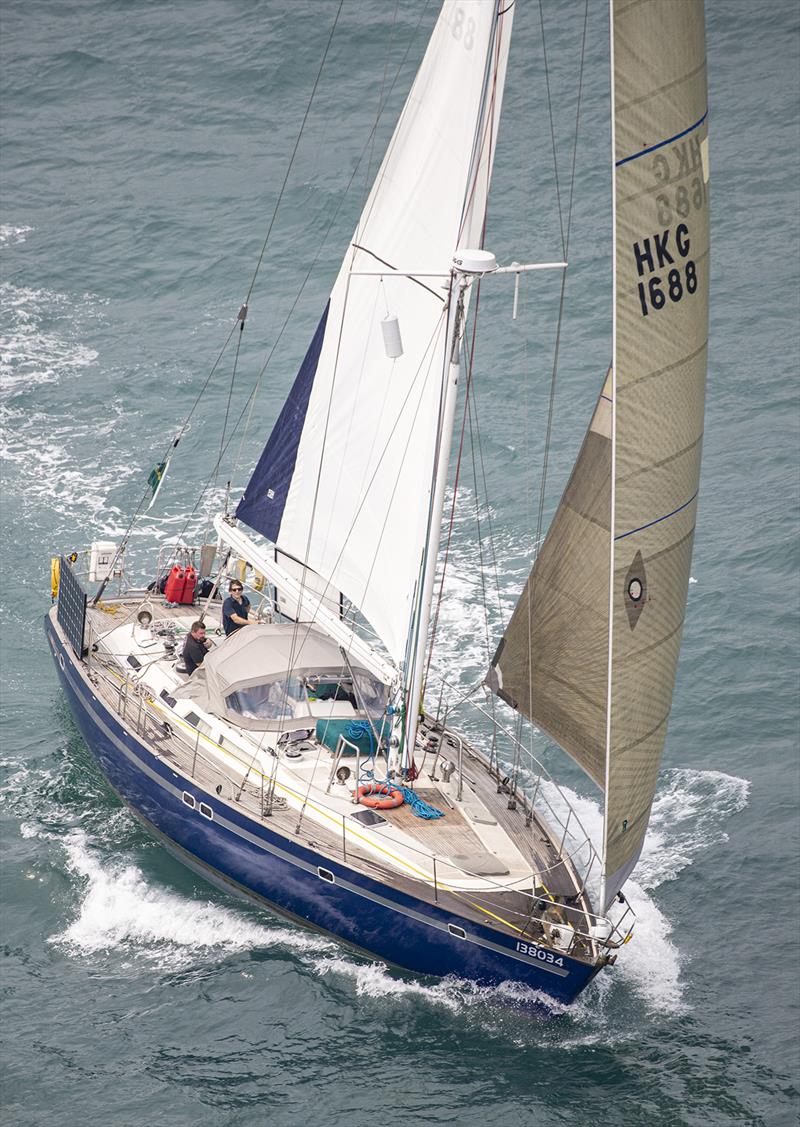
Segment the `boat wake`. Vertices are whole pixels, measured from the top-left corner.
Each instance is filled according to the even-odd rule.
[[[219,958],[243,951],[280,947],[303,954],[323,951],[334,946],[330,941],[291,928],[255,923],[241,912],[201,900],[189,899],[151,883],[138,866],[128,862],[111,863],[97,854],[84,831],[75,829],[63,839],[69,869],[82,884],[81,899],[76,919],[63,931],[49,940],[76,956],[113,950],[144,958],[165,969],[177,970],[212,957]]]

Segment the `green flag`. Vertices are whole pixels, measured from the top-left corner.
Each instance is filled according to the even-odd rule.
[[[152,496],[148,506],[148,511],[152,508],[167,472],[169,459],[156,465],[151,471],[148,477],[148,485],[152,492]]]

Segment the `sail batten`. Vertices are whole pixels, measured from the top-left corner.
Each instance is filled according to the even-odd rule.
[[[684,619],[699,492],[708,333],[709,247],[708,204],[708,116],[702,0],[611,0],[613,237],[614,241],[612,363],[575,466],[525,588],[492,663],[486,683],[557,742],[604,791],[603,881],[605,910],[638,860],[648,823],[668,721]]]

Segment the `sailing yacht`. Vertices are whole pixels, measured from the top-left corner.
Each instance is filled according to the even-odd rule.
[[[112,788],[151,833],[190,868],[222,887],[401,969],[489,984],[522,983],[540,999],[570,1003],[634,935],[634,914],[621,891],[643,848],[669,716],[685,610],[698,495],[707,345],[709,270],[707,98],[702,0],[611,0],[612,353],[602,371],[586,374],[597,400],[578,458],[525,586],[478,687],[486,738],[467,740],[452,721],[462,703],[430,684],[431,615],[457,400],[464,381],[465,332],[476,290],[547,270],[565,272],[566,262],[499,264],[483,240],[514,15],[520,0],[445,0],[421,65],[293,386],[236,508],[215,516],[216,543],[160,552],[151,584],[137,587],[124,572],[126,539],[53,564],[57,602],[45,620],[48,640],[77,724]],[[519,730],[535,725],[580,766],[604,796],[603,835],[592,842],[556,781],[530,757]],[[251,605],[246,624],[225,637],[221,603],[232,576],[245,584]],[[180,658],[183,640],[200,617],[215,642],[198,669],[188,676]],[[160,489],[169,459],[163,461],[150,484]]]

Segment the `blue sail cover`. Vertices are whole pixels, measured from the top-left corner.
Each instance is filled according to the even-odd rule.
[[[296,463],[297,453],[324,338],[330,304],[329,300],[291,390],[236,511],[236,517],[272,541],[277,542],[282,517]]]

